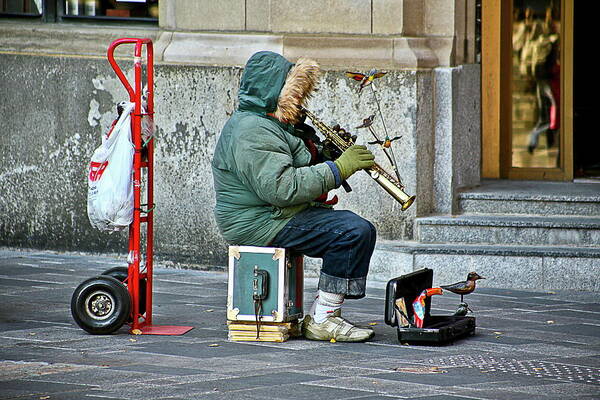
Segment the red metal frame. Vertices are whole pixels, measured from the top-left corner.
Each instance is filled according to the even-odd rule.
[[[153,259],[153,215],[154,211],[153,186],[153,167],[154,137],[150,138],[146,144],[142,143],[142,115],[154,116],[154,89],[153,44],[150,38],[121,38],[112,42],[108,49],[107,56],[110,64],[129,95],[129,101],[135,104],[131,120],[132,137],[135,150],[133,164],[134,215],[133,221],[129,227],[128,282],[128,288],[132,303],[132,320],[130,332],[139,334],[180,335],[194,328],[190,326],[158,326],[152,325]],[[134,44],[134,86],[132,87],[114,57],[115,48],[123,44]],[[142,80],[143,76],[142,65],[143,61],[142,54],[144,44],[146,48],[146,80],[148,89],[147,102],[147,109],[145,113],[142,107]],[[144,314],[139,313],[140,293],[139,283],[140,279],[146,279],[146,309]],[[142,205],[142,171],[146,168],[146,202]],[[142,226],[144,222],[146,230],[146,239],[145,254],[143,253],[142,238]]]

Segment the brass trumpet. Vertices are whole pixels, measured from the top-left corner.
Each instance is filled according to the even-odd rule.
[[[396,200],[402,205],[402,212],[410,207],[416,198],[413,194],[412,196],[404,192],[404,185],[397,179],[386,171],[376,163],[375,165],[365,170],[369,175],[373,179]],[[333,128],[328,126],[320,120],[311,112],[303,108],[303,111],[316,127],[325,137],[324,146],[332,146],[341,153],[353,145],[356,137],[351,135],[337,125]]]

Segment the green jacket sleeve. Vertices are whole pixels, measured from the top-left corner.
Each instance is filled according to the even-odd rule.
[[[300,139],[295,137],[281,129],[273,121],[263,120],[258,124],[241,132],[234,146],[234,156],[237,172],[240,179],[248,188],[254,191],[259,198],[269,204],[281,207],[287,207],[309,202],[335,187],[335,178],[329,166],[325,163],[309,166],[310,155],[307,149],[302,148],[302,154],[298,154],[298,144],[303,144]]]

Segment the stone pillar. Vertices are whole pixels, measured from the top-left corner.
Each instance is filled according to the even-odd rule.
[[[434,85],[433,110],[434,128],[433,185],[434,200],[433,205],[433,212],[440,214],[453,214],[457,213],[456,200],[456,193],[458,188],[478,185],[480,180],[481,147],[480,124],[481,107],[480,102],[480,70],[479,65],[464,65],[453,68],[437,68],[434,72]]]

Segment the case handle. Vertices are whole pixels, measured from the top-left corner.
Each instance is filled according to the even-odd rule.
[[[253,301],[260,301],[265,300],[268,295],[269,285],[269,276],[267,271],[259,269],[257,265],[254,268],[254,277],[252,286],[253,288]]]
[[[259,339],[260,332],[260,328],[262,316],[262,304],[268,295],[269,285],[269,275],[266,270],[262,270],[255,264],[254,271],[254,276],[252,284],[253,294],[254,307],[255,311],[256,327],[257,333],[256,339]]]

